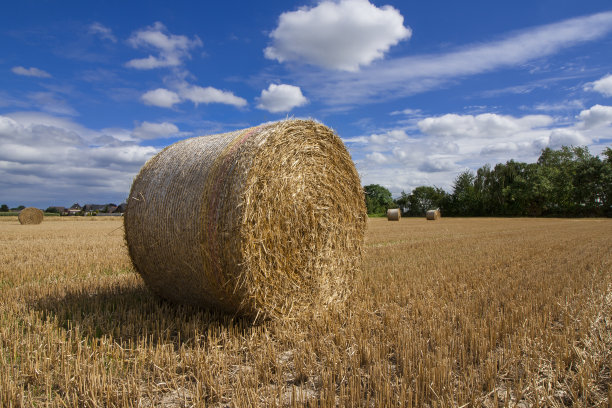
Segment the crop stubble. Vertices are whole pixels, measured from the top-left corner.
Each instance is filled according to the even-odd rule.
[[[3,217],[0,221],[0,406],[301,406],[515,406],[607,406],[610,395],[612,334],[612,221],[596,219],[442,219],[432,224],[423,219],[403,219],[401,223],[388,223],[385,218],[369,220],[364,265],[345,310],[312,310],[296,319],[268,321],[254,326],[248,321],[185,306],[172,306],[153,297],[129,264],[120,220],[105,218],[55,218],[37,226],[21,226],[15,217]]]

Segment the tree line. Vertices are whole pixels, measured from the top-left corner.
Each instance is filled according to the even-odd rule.
[[[382,186],[373,184],[364,187],[366,204],[368,214],[383,214],[389,208],[401,208],[404,216],[423,216],[428,209],[439,208],[444,216],[553,216],[572,217],[595,216],[612,216],[612,148],[606,148],[600,157],[592,155],[586,147],[563,147],[557,150],[545,148],[535,163],[525,163],[512,160],[492,166],[486,164],[475,172],[468,170],[462,172],[455,178],[451,192],[447,192],[441,188],[433,186],[418,186],[409,193],[402,192],[399,198],[393,199],[389,190]]]

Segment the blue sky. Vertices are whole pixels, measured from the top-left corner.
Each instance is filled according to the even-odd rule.
[[[4,3],[0,25],[0,204],[38,206],[122,202],[127,197],[132,180],[146,160],[164,147],[180,139],[238,129],[288,117],[313,118],[333,128],[342,137],[365,184],[378,183],[390,189],[395,197],[420,185],[435,185],[450,190],[458,172],[512,159],[534,162],[543,148],[586,144],[595,155],[612,144],[612,9],[609,1],[421,2],[349,0],[327,1],[208,2],[108,1],[24,1]]]

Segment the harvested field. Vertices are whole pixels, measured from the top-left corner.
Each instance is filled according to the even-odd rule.
[[[121,219],[109,218],[54,217],[33,228],[23,228],[15,217],[0,218],[0,406],[154,406],[171,407],[194,406],[232,407],[257,406],[449,406],[460,407],[527,406],[609,406],[612,362],[612,219],[442,219],[430,224],[423,218],[406,218],[395,224],[383,218],[368,220],[363,270],[355,281],[347,311],[317,309],[293,319],[280,319],[253,325],[248,320],[190,307],[164,303],[151,294],[131,266],[125,247]]]

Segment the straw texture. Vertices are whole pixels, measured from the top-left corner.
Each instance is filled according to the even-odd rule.
[[[26,224],[30,225],[39,224],[43,221],[44,215],[43,211],[37,208],[31,207],[27,207],[20,211],[18,215],[18,219],[21,225],[25,225]]]
[[[399,221],[401,217],[401,213],[400,209],[388,209],[387,212],[387,217],[388,221]]]
[[[124,220],[127,246],[135,268],[153,292],[171,301],[198,305],[261,318],[288,315],[316,304],[341,303],[348,295],[355,271],[360,267],[366,220],[365,202],[358,174],[348,153],[339,137],[327,127],[314,121],[286,120],[228,133],[183,140],[168,147],[147,162],[133,183]]]
[[[428,210],[426,213],[426,219],[429,220],[436,220],[440,218],[441,216],[440,210],[438,209],[431,209],[433,210]]]

